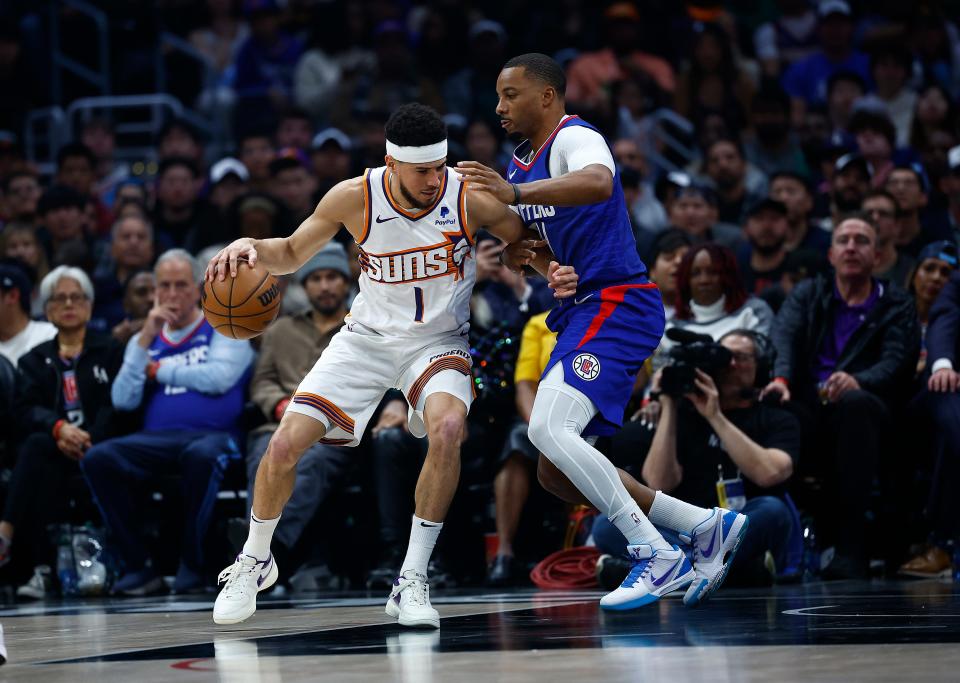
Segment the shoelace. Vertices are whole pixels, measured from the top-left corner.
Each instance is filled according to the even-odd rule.
[[[650,571],[652,558],[647,558],[649,559],[642,560],[635,564],[621,585],[628,588],[634,586],[639,579],[646,576]]]
[[[246,586],[246,582],[242,580],[252,574],[257,570],[257,563],[247,564],[238,559],[231,565],[223,570],[218,577],[218,584],[226,582],[223,590],[225,597],[230,597],[237,593],[243,593]]]
[[[428,604],[429,600],[428,596],[429,592],[429,587],[426,582],[418,580],[414,580],[409,582],[403,590],[409,592],[409,596],[408,600],[412,603],[418,605],[424,605]]]

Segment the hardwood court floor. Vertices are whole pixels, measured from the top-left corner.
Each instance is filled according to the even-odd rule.
[[[960,585],[935,581],[815,583],[764,590],[723,590],[700,609],[685,609],[676,595],[631,613],[603,613],[596,604],[601,593],[449,591],[432,596],[442,618],[440,631],[413,631],[400,628],[383,614],[383,597],[299,596],[295,599],[261,598],[258,614],[244,624],[220,628],[211,622],[212,597],[70,601],[0,607],[10,661],[0,669],[0,681],[162,682],[287,683],[302,681],[396,681],[407,683],[490,681],[547,681],[557,683],[596,681],[960,681]]]

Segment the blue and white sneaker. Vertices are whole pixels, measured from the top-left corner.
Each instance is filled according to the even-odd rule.
[[[670,550],[654,550],[650,544],[627,545],[627,550],[633,562],[630,572],[619,587],[601,599],[600,606],[608,610],[630,610],[653,602],[675,590],[682,588],[695,579],[696,575],[684,552],[674,545]]]
[[[261,561],[250,555],[240,554],[232,565],[223,570],[218,577],[218,583],[225,583],[214,604],[213,619],[216,624],[233,624],[245,621],[256,612],[256,601],[258,592],[268,589],[278,580],[279,572],[271,553],[266,560]]]
[[[693,562],[696,578],[687,590],[683,599],[684,605],[693,606],[705,600],[720,587],[727,574],[748,527],[748,519],[745,515],[722,508],[714,508],[713,515],[694,528],[690,541],[693,548],[694,558]]]

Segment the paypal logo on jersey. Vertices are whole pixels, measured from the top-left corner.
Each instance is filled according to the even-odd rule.
[[[447,218],[451,210],[445,205],[440,208],[440,218],[435,220],[435,226],[451,226],[456,224],[456,218]]]

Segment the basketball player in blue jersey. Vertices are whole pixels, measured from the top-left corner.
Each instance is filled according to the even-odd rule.
[[[664,313],[659,292],[647,278],[647,269],[638,256],[616,166],[604,138],[593,126],[564,112],[565,75],[560,65],[544,54],[526,54],[509,60],[497,78],[498,114],[507,133],[523,139],[509,166],[507,179],[475,162],[462,162],[456,168],[473,189],[487,192],[506,204],[513,205],[527,227],[535,230],[561,263],[572,265],[579,276],[576,296],[563,301],[548,317],[547,324],[559,337],[540,384],[529,424],[529,437],[542,453],[537,474],[544,487],[567,501],[592,505],[602,512],[626,537],[633,567],[621,586],[600,601],[603,608],[621,611],[645,605],[674,590],[688,586],[683,602],[693,606],[711,594],[721,584],[747,527],[746,516],[722,508],[702,509],[648,488],[613,466],[593,445],[596,436],[614,433],[621,425],[637,372],[658,345],[664,329]],[[668,529],[693,546],[692,566],[682,550],[664,540],[656,526]],[[504,263],[515,270],[527,262],[530,255],[510,246],[504,253]]]

